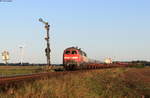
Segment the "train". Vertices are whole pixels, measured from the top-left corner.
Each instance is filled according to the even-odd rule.
[[[124,67],[133,66],[133,64],[128,62],[112,62],[112,61],[109,57],[109,63],[107,62],[101,62],[94,60],[92,60],[88,58],[86,53],[82,50],[80,49],[82,48],[74,47],[68,47],[70,48],[66,48],[63,53],[63,66],[65,70],[74,70],[89,69],[93,69],[104,68],[119,67]]]
[[[88,58],[86,53],[82,50],[80,49],[82,48],[74,47],[68,47],[70,48],[66,48],[63,53],[63,65],[66,70],[82,69],[86,68],[86,66],[88,62]]]

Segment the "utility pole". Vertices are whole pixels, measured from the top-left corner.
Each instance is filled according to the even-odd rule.
[[[23,46],[18,47],[20,48],[20,63],[22,66],[23,62]]]
[[[47,44],[47,48],[45,49],[47,60],[47,65],[50,66],[51,66],[50,56],[50,52],[51,52],[49,40],[50,40],[49,34],[50,26],[48,23],[48,22],[43,21],[43,19],[41,18],[38,20],[43,23],[44,25],[45,23],[45,27],[47,35],[45,38]]]

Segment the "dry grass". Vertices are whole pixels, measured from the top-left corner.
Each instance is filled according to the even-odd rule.
[[[106,69],[98,70],[87,72],[82,73],[70,74],[63,76],[56,77],[50,78],[51,79],[46,78],[42,80],[38,80],[32,83],[25,83],[21,88],[17,89],[11,88],[8,92],[0,94],[1,96],[0,98],[140,98],[144,96],[148,98],[150,97],[150,69],[149,67],[147,68],[120,68]]]

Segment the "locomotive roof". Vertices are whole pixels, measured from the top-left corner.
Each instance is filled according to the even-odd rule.
[[[78,50],[80,52],[86,55],[86,53],[85,52],[80,49],[82,48],[74,47],[68,47],[70,48],[66,48],[65,50],[72,49]]]
[[[66,50],[71,49],[75,49],[81,51],[82,51],[81,48],[75,47],[70,47],[65,49]]]

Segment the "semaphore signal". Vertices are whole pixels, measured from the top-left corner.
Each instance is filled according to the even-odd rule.
[[[50,56],[50,52],[51,52],[49,40],[50,40],[49,33],[50,25],[48,24],[49,23],[42,20],[44,19],[40,18],[39,21],[43,23],[44,25],[45,23],[45,28],[47,32],[46,31],[47,35],[45,38],[45,39],[47,43],[47,48],[45,50],[46,55],[47,59],[47,65],[50,66],[51,66]]]

